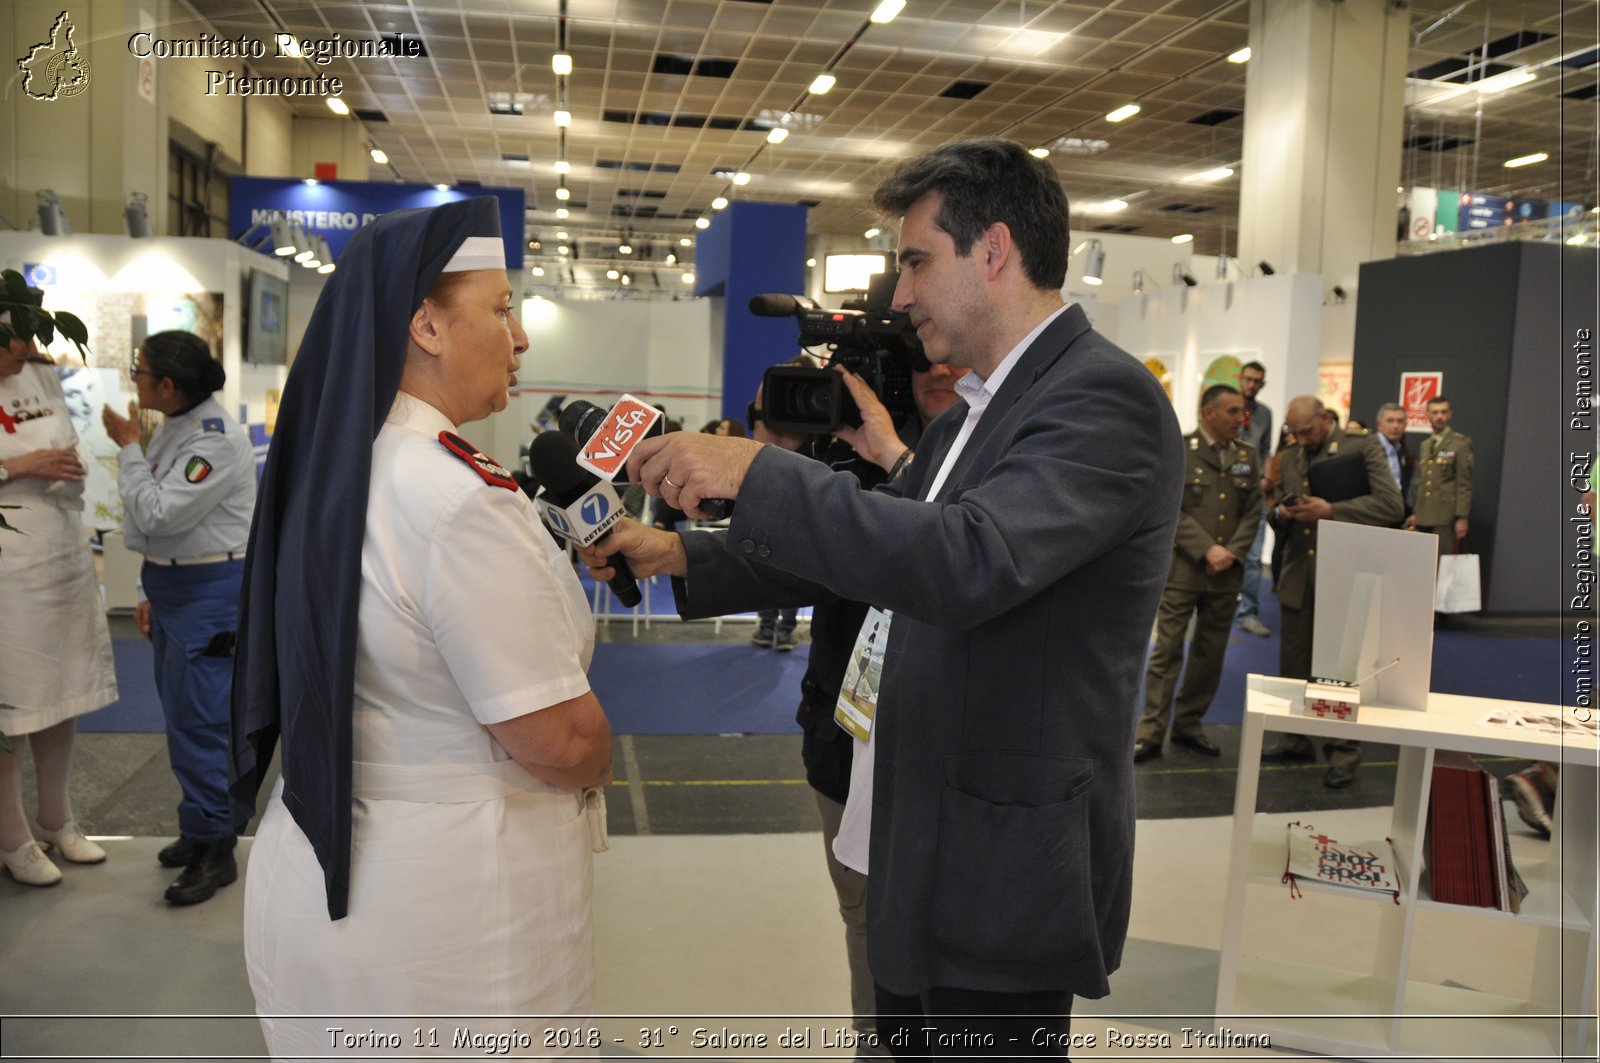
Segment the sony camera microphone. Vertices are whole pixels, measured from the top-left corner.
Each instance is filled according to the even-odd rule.
[[[578,445],[564,435],[554,432],[544,432],[534,438],[529,449],[529,460],[535,476],[543,486],[535,500],[546,523],[562,537],[581,546],[587,546],[604,536],[623,514],[620,500],[612,486],[578,466]],[[625,555],[618,553],[607,558],[608,564],[617,571],[608,584],[619,603],[631,609],[643,599]]]
[[[559,419],[560,432],[581,448],[576,462],[599,478],[609,478],[614,482],[625,479],[627,457],[642,438],[663,434],[664,419],[659,410],[630,395],[624,395],[610,411],[583,400],[575,400],[562,409]],[[733,513],[733,500],[706,498],[699,502],[699,509],[713,520],[724,520]]]

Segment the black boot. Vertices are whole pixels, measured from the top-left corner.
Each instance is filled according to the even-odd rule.
[[[161,849],[158,854],[158,861],[162,866],[170,868],[179,868],[186,867],[194,854],[196,847],[201,844],[181,835],[178,839]]]
[[[211,898],[218,889],[237,880],[237,866],[234,855],[236,837],[231,836],[211,842],[195,843],[194,853],[181,875],[165,892],[165,899],[175,905],[190,905],[203,902]]]

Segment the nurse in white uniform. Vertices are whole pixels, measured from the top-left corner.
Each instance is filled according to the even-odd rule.
[[[448,1040],[413,1036],[424,1016],[587,1015],[595,1008],[591,919],[592,851],[604,845],[603,787],[612,777],[609,724],[586,679],[594,625],[572,567],[507,473],[458,437],[458,427],[504,408],[528,339],[516,320],[497,223],[493,235],[463,238],[409,316],[399,389],[372,445],[359,569],[351,702],[350,857],[347,897],[310,837],[324,820],[311,806],[323,788],[301,770],[307,757],[288,735],[297,724],[282,634],[275,639],[285,777],[275,788],[247,862],[245,946],[249,977],[270,1052],[276,1060],[328,1055],[330,1020],[297,1016],[406,1016],[387,1024],[404,1037],[401,1055],[449,1054]],[[263,489],[288,510],[298,490],[314,501],[323,489],[313,480]],[[240,652],[268,652],[250,633],[267,615],[246,604]],[[356,283],[325,291],[316,314],[331,322]],[[279,541],[275,599],[284,601],[286,573],[299,563]],[[358,236],[339,261],[341,277],[374,248]],[[248,564],[263,564],[262,522],[259,515]],[[241,663],[241,683],[268,683],[258,665]],[[387,215],[369,227],[382,232],[418,219]],[[236,705],[236,741],[257,730]],[[305,443],[289,437],[281,414],[273,447]],[[316,384],[297,361],[288,386]],[[493,1018],[456,1023],[480,1032],[498,1028]],[[287,431],[312,435],[322,424],[295,423]],[[470,211],[481,224],[498,220],[480,205]],[[359,1019],[360,1030],[387,1029],[383,1020]],[[467,210],[469,201],[434,210]]]
[[[77,716],[115,702],[117,691],[110,638],[81,513],[85,470],[55,367],[40,358],[33,342],[14,339],[0,355],[0,518],[7,527],[0,527],[0,707],[0,732],[9,737],[13,750],[0,749],[0,863],[13,880],[36,887],[61,882],[62,871],[46,854],[40,840],[74,864],[103,862],[105,851],[84,837],[76,822],[68,798],[68,776]],[[32,832],[23,812],[19,753],[31,746],[37,777],[39,831]]]

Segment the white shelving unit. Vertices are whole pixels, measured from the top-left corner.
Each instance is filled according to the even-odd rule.
[[[1600,744],[1589,738],[1558,738],[1480,723],[1494,709],[1552,709],[1557,707],[1430,693],[1426,712],[1364,704],[1355,722],[1300,717],[1287,710],[1296,681],[1249,676],[1223,927],[1216,1012],[1218,1028],[1269,1035],[1273,1045],[1356,1059],[1533,1057],[1595,1059],[1597,884],[1596,810]],[[1288,813],[1255,813],[1264,733],[1270,730],[1398,745],[1399,761],[1390,829],[1402,888],[1400,898],[1302,883],[1333,907],[1308,911],[1304,931],[1251,953],[1246,946],[1251,894],[1270,888],[1281,898]],[[1432,901],[1423,867],[1423,842],[1434,756],[1439,749],[1552,761],[1562,766],[1554,829],[1547,859],[1516,861],[1530,893],[1518,914]],[[1426,910],[1447,912],[1466,939],[1487,920],[1505,920],[1535,937],[1533,973],[1525,998],[1411,980],[1417,914]],[[1370,960],[1358,969],[1340,969],[1304,959],[1313,945],[1344,933],[1334,919],[1358,921],[1377,938]]]

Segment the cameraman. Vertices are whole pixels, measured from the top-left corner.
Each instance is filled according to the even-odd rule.
[[[854,1027],[861,1032],[875,1032],[874,981],[867,964],[866,875],[838,861],[833,850],[850,786],[852,761],[859,743],[835,723],[834,710],[856,637],[868,613],[868,603],[834,598],[812,606],[810,661],[801,682],[802,698],[795,718],[802,730],[802,756],[809,785],[814,789],[822,824],[825,857],[845,927]],[[855,476],[864,489],[871,489],[888,478],[888,469],[900,473],[915,457],[912,448],[928,424],[958,401],[953,385],[968,370],[940,364],[912,372],[912,388],[915,416],[906,416],[898,426],[885,406],[858,375],[839,369],[863,419],[860,427],[841,426],[831,438],[773,432],[761,417],[763,395],[759,389],[751,409],[752,435],[756,440],[806,454]],[[879,1045],[879,1051],[866,1053],[888,1057],[887,1049]]]

